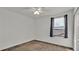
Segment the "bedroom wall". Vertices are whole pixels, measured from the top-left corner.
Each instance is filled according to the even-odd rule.
[[[50,15],[41,17],[36,20],[36,24],[37,28],[36,26],[37,30],[37,39],[43,41],[45,41],[51,43],[60,45],[69,47],[73,47],[73,43],[72,45],[73,39],[73,10],[71,10],[69,11],[55,15]],[[68,14],[68,38],[66,39],[62,37],[52,37],[52,38],[48,35],[50,35],[50,18],[53,17],[57,17],[65,15],[66,14]]]
[[[9,10],[5,10],[1,8],[0,9],[0,50],[6,48],[16,45],[20,43],[26,42],[32,40],[34,36],[34,24],[33,26],[34,22],[33,19],[23,15],[8,11]]]

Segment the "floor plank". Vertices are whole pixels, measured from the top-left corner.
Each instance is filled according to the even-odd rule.
[[[57,45],[44,42],[35,40],[22,44],[18,45],[7,49],[2,50],[4,51],[74,51],[72,49],[65,47],[59,46]]]

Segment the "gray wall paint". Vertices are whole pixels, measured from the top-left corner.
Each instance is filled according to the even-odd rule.
[[[36,20],[37,22],[37,39],[39,40],[48,42],[56,44],[63,45],[61,46],[73,47],[72,45],[73,35],[73,11],[74,10],[70,11],[56,15],[53,16],[53,15],[46,16],[40,17],[41,18]],[[53,17],[58,17],[63,15],[67,14],[68,14],[68,38],[67,39],[60,37],[56,37],[50,38],[50,35],[49,37],[50,33],[50,18]]]
[[[34,27],[33,23],[34,25],[34,20],[26,16],[21,15],[16,13],[10,12],[7,10],[3,10],[5,9],[0,8],[0,50],[8,47],[13,46],[17,44],[29,41],[32,39],[33,39],[34,33],[34,28],[32,27]]]

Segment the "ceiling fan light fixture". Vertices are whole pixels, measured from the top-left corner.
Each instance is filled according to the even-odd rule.
[[[33,11],[34,15],[38,15],[42,12],[41,8],[33,8]]]
[[[35,15],[39,15],[40,14],[39,11],[35,11],[34,14]]]

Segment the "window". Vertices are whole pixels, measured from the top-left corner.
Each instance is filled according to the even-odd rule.
[[[51,18],[50,31],[50,37],[55,37],[55,36],[67,38],[68,36],[68,25],[67,27],[68,24],[67,19],[67,15],[65,15],[65,16],[57,18]]]
[[[61,18],[54,18],[54,22],[53,31],[53,36],[59,36],[64,37],[65,32],[64,34],[65,24],[64,17],[59,17]]]

